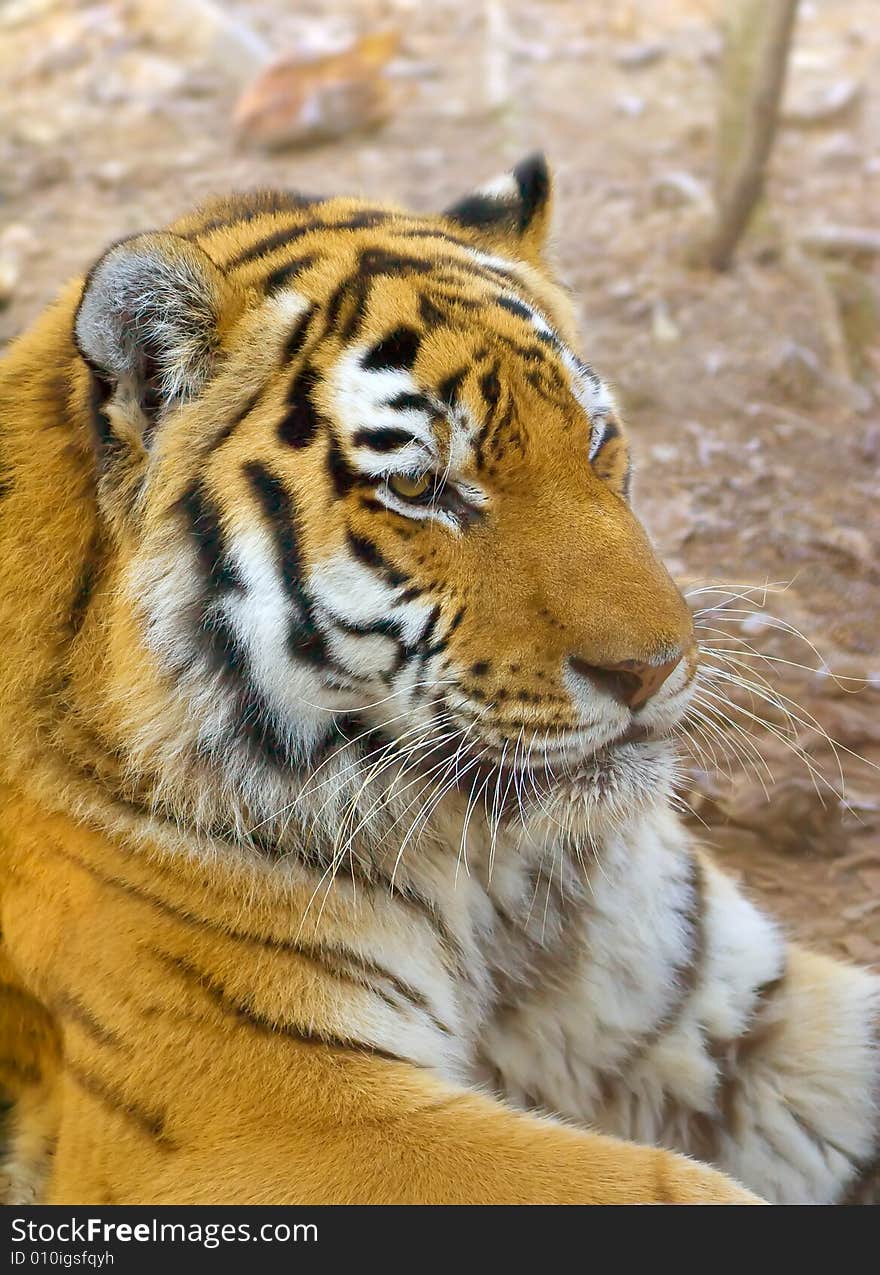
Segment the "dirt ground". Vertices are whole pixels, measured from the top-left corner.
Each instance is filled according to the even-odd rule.
[[[829,224],[870,229],[880,203],[880,35],[875,0],[802,1],[787,101],[788,116],[773,158],[769,200],[732,273],[718,277],[693,264],[712,180],[719,0],[600,4],[597,0],[384,0],[266,0],[211,6],[208,0],[2,1],[0,5],[0,308],[0,346],[34,318],[67,276],[82,271],[113,238],[164,223],[209,193],[262,185],[367,193],[436,209],[537,146],[548,152],[557,172],[556,262],[582,308],[585,356],[618,387],[637,448],[637,504],[675,572],[695,593],[703,637],[722,654],[708,659],[728,676],[708,683],[692,746],[704,745],[684,789],[695,829],[795,933],[825,950],[880,961],[880,556],[879,256],[813,256],[800,245],[804,233]],[[388,70],[395,108],[383,129],[307,150],[261,153],[237,144],[230,122],[235,99],[252,75],[262,43],[271,53],[320,48],[387,27],[400,32],[400,52]],[[749,694],[728,678],[765,677]],[[232,24],[219,33],[212,16],[218,6]],[[793,716],[788,723],[772,700],[780,695]]]

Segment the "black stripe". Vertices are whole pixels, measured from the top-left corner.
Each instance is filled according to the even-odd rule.
[[[532,321],[533,311],[524,303],[516,298],[507,295],[503,295],[497,298],[497,304],[501,307],[513,314],[527,321],[532,327]]]
[[[202,212],[212,212],[212,217],[185,233],[185,238],[193,239],[219,229],[230,228],[239,224],[245,224],[263,216],[289,212],[299,212],[327,201],[322,197],[315,197],[292,191],[258,191],[237,194],[208,205]]]
[[[395,511],[391,510],[385,505],[373,497],[367,496],[361,496],[361,504],[363,508],[375,513],[390,514],[399,518],[403,518],[403,515],[395,514]]]
[[[286,341],[284,349],[284,358],[286,362],[293,362],[301,353],[304,347],[310,323],[317,309],[316,305],[311,305],[297,320]]]
[[[681,929],[687,934],[687,948],[680,964],[674,967],[674,988],[671,1001],[657,1022],[640,1037],[616,1069],[620,1075],[626,1075],[639,1060],[680,1022],[690,1000],[700,985],[707,951],[707,938],[705,922],[706,904],[706,891],[704,874],[699,860],[693,855],[690,861],[686,896],[678,915]]]
[[[387,405],[389,409],[400,410],[414,409],[431,412],[432,408],[431,403],[425,395],[414,392],[401,392],[388,401]]]
[[[620,437],[620,429],[616,420],[612,415],[600,420],[598,427],[601,431],[598,447],[592,458],[593,462],[597,461],[601,458],[605,448],[612,441]]]
[[[361,279],[382,276],[399,277],[408,274],[423,275],[433,273],[437,266],[433,260],[373,247],[368,247],[361,252],[358,259],[358,273]]]
[[[234,698],[234,724],[237,738],[262,759],[285,771],[295,766],[297,760],[287,742],[277,730],[273,710],[253,682],[250,660],[247,652],[241,645],[226,620],[213,611],[205,611],[201,617],[200,632],[215,669],[230,689]],[[224,742],[217,746],[225,753],[228,744]]]
[[[397,600],[400,605],[411,601],[419,597],[424,593],[424,589],[419,586],[411,585],[402,592]]]
[[[482,468],[484,461],[484,451],[495,417],[501,393],[501,387],[498,373],[499,365],[497,359],[491,368],[483,374],[479,382],[480,390],[486,402],[487,410],[486,415],[478,436],[476,450],[476,459],[478,468]],[[511,410],[509,405],[507,415],[508,423],[511,414]]]
[[[295,260],[286,263],[269,274],[264,282],[264,292],[270,296],[281,290],[307,270],[318,258],[317,254],[307,254]]]
[[[121,1092],[92,1074],[82,1070],[69,1059],[65,1059],[64,1069],[79,1086],[113,1112],[121,1116],[166,1149],[172,1149],[174,1144],[165,1131],[166,1119],[165,1115],[141,1106],[127,1099]]]
[[[337,499],[341,499],[356,485],[364,480],[350,467],[338,439],[332,433],[329,440],[326,462],[328,471]]]
[[[498,373],[498,362],[481,377],[479,384],[481,392],[492,415],[497,407],[500,396],[500,383]]]
[[[204,451],[208,454],[220,447],[230,438],[237,428],[255,408],[261,397],[263,390],[262,386],[251,393],[236,413],[217,432],[209,442]]]
[[[244,467],[244,472],[273,531],[282,581],[286,591],[296,607],[298,618],[293,622],[289,636],[289,647],[291,654],[310,663],[326,663],[327,655],[324,640],[311,615],[311,604],[303,585],[303,566],[297,535],[294,506],[290,495],[279,478],[257,461],[249,461]]]
[[[76,1022],[97,1044],[115,1049],[125,1048],[125,1044],[115,1032],[108,1028],[97,1019],[88,1007],[68,990],[53,996],[51,1004],[53,1013],[60,1017]]]
[[[552,362],[548,362],[548,357],[541,345],[537,344],[521,344],[502,332],[496,332],[496,340],[528,363],[539,363],[543,368],[552,367],[555,371],[555,366]]]
[[[509,286],[510,280],[516,269],[516,262],[512,260],[502,268],[478,261],[470,255],[475,251],[481,251],[475,245],[438,228],[420,226],[395,228],[394,233],[402,238],[423,239],[436,239],[465,250],[468,256],[459,256],[452,253],[432,251],[431,260],[446,267],[463,271],[470,275],[476,275],[496,284],[504,284]]]
[[[290,1040],[300,1045],[316,1046],[376,1057],[395,1062],[409,1062],[409,1060],[362,1041],[349,1041],[290,1022],[279,1023],[260,1014],[250,1006],[231,995],[223,984],[212,978],[210,974],[187,959],[154,948],[150,951],[161,962],[186,981],[195,984],[213,1003],[220,1012],[261,1033]]]
[[[329,956],[378,974],[397,987],[396,975],[345,946],[313,946],[290,939],[240,930],[226,921],[201,916],[174,904],[147,889],[105,872],[65,850],[60,850],[61,856],[100,883],[113,888],[166,916],[194,928],[208,931],[233,942],[294,956],[303,956],[322,965]],[[465,972],[464,954],[460,946],[448,930],[433,903],[409,886],[405,887],[383,875],[373,866],[360,879],[362,887],[379,888],[393,899],[426,920],[437,933],[445,952],[454,956],[456,972]],[[374,732],[360,742],[368,754],[383,737],[380,732]],[[410,987],[408,995],[419,1003],[423,995]],[[335,723],[339,733],[345,720],[341,715]],[[350,858],[344,867],[354,868],[356,862]],[[321,871],[329,865],[319,859],[318,866]],[[354,728],[354,735],[361,734],[362,724]]]
[[[446,378],[438,387],[438,395],[447,405],[452,406],[457,398],[461,385],[466,377],[468,371],[467,367],[461,367]]]
[[[348,545],[355,557],[364,564],[381,573],[386,582],[395,587],[408,582],[409,577],[395,568],[387,561],[373,542],[356,534],[349,528],[347,534]]]
[[[225,539],[217,512],[197,480],[190,486],[176,503],[176,507],[185,515],[196,546],[199,562],[206,581],[214,591],[220,593],[241,587],[233,565],[226,552]]]
[[[462,622],[466,613],[466,607],[463,606],[458,609],[446,631],[444,640],[448,644],[449,639],[458,628]]]
[[[403,325],[392,331],[371,348],[361,359],[363,369],[373,371],[389,369],[401,369],[408,370],[412,368],[417,358],[420,342],[420,334],[413,328]]]
[[[880,1204],[880,1152],[872,1158],[858,1165],[856,1175],[848,1182],[844,1194],[838,1202],[842,1205],[875,1205]]]
[[[420,295],[419,300],[419,312],[420,318],[425,327],[430,330],[448,323],[448,316],[428,295]]]
[[[420,652],[425,658],[441,653],[446,648],[446,642],[443,638],[433,646],[429,644],[438,624],[441,614],[441,608],[439,604],[435,604],[429,613],[419,641],[417,645]]]
[[[239,252],[225,264],[224,269],[233,270],[269,254],[312,233],[327,231],[335,231],[373,228],[382,224],[389,219],[389,213],[366,209],[338,221],[328,221],[317,218],[295,225],[285,226],[258,240],[253,244]]]
[[[353,447],[364,446],[381,453],[392,451],[416,441],[410,432],[390,427],[372,429],[362,429],[356,432],[352,440]]]
[[[72,637],[77,636],[83,625],[94,590],[97,579],[97,571],[94,556],[98,551],[97,537],[94,536],[88,548],[86,560],[81,567],[69,615],[69,629]]]
[[[342,307],[352,285],[351,280],[346,279],[335,288],[325,306],[325,335],[335,331],[338,325]]]
[[[321,423],[321,419],[315,407],[312,392],[318,383],[318,373],[314,367],[306,365],[297,374],[292,381],[287,394],[287,410],[278,427],[278,438],[284,444],[296,449],[306,447],[314,441]]]

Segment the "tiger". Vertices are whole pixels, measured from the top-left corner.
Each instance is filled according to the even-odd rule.
[[[878,1198],[878,977],[798,947],[709,857],[675,813],[676,742],[685,726],[700,658],[691,612],[632,509],[630,447],[612,390],[581,355],[574,303],[551,265],[552,177],[537,154],[435,215],[363,199],[262,190],[219,198],[161,229],[118,241],[13,344],[0,366],[0,641],[1,1085],[9,1107],[2,1173],[8,1200],[65,1203],[523,1204],[855,1202]]]

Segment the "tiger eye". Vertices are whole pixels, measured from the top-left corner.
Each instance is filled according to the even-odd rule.
[[[394,493],[403,499],[414,500],[424,496],[432,484],[432,478],[430,474],[425,474],[415,478],[404,475],[394,475],[388,478],[388,485]]]

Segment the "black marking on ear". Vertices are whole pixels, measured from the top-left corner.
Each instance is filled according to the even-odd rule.
[[[550,194],[550,175],[544,155],[534,154],[520,162],[496,194],[491,190],[479,190],[459,201],[446,210],[445,216],[463,226],[479,232],[513,232],[523,237],[532,223],[546,205]]]
[[[362,563],[379,572],[388,584],[397,587],[408,582],[409,577],[398,570],[384,558],[377,546],[371,541],[359,535],[348,529],[347,534],[348,545],[355,557]]]
[[[264,283],[264,290],[267,296],[273,295],[280,291],[290,283],[295,280],[317,260],[317,254],[307,254],[302,257],[277,268],[268,275]]]
[[[438,387],[438,397],[449,406],[453,406],[461,386],[467,375],[468,367],[461,367],[442,381]]]
[[[500,199],[487,195],[476,193],[465,197],[447,209],[446,215],[462,225],[476,229],[494,228],[511,218],[511,206]]]
[[[537,211],[546,203],[550,193],[550,177],[546,159],[542,153],[534,153],[523,160],[513,170],[513,175],[519,188],[520,200],[519,228],[521,232],[526,229]]]
[[[287,393],[287,412],[277,427],[279,440],[286,445],[298,449],[306,447],[314,441],[321,423],[321,419],[314,404],[312,393],[318,381],[318,374],[314,368],[307,364],[294,378]]]
[[[199,483],[195,481],[182,495],[175,506],[185,517],[196,546],[200,566],[207,583],[213,591],[220,593],[241,588],[241,583],[226,550],[225,538],[217,511]]]
[[[310,600],[304,589],[302,558],[297,536],[296,515],[291,496],[280,479],[259,461],[248,461],[244,467],[244,472],[273,533],[281,576],[285,590],[295,605],[298,617],[291,625],[288,642],[291,654],[310,663],[321,664],[326,663],[327,655],[324,640],[313,619]]]
[[[413,435],[407,431],[389,427],[374,429],[363,429],[356,432],[352,440],[353,446],[358,447],[365,446],[374,451],[383,453],[393,451],[414,441]]]
[[[361,362],[364,369],[374,371],[389,369],[398,369],[411,370],[417,357],[420,343],[420,335],[413,327],[401,326],[392,331],[363,356]]]

